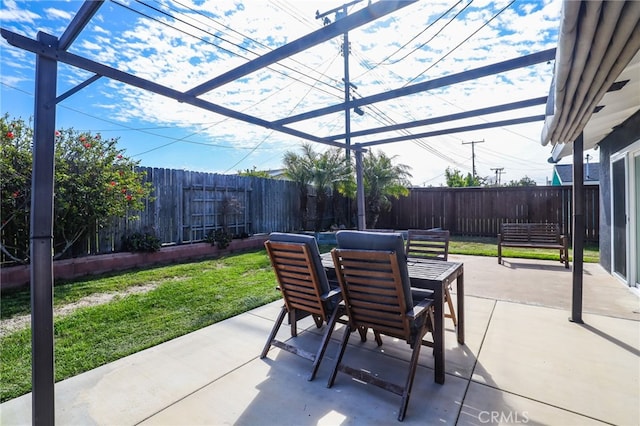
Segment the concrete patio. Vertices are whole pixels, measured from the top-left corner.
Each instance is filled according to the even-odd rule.
[[[502,266],[494,258],[452,255],[449,260],[465,263],[466,346],[457,345],[451,321],[446,319],[446,380],[444,386],[433,382],[433,360],[430,349],[423,349],[404,424],[535,424],[578,425],[597,424],[640,425],[640,300],[637,293],[623,286],[596,264],[585,264],[583,310],[584,325],[569,322],[572,274],[558,262],[507,258]],[[306,381],[311,362],[273,347],[265,360],[258,357],[281,303],[275,302],[56,384],[56,423],[63,425],[153,425],[237,424],[241,425],[368,424],[395,424],[400,400],[399,396],[351,380],[339,373],[333,388],[325,388],[342,327],[338,327],[315,382]],[[409,354],[408,344],[383,337],[383,346],[378,348],[372,338],[364,343],[353,337],[344,361],[402,380]],[[26,395],[0,405],[0,423],[4,425],[31,423],[31,395]],[[309,320],[293,343],[314,351],[321,334]],[[281,337],[286,337],[289,328],[283,326]]]

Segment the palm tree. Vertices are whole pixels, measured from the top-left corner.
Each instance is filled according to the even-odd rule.
[[[313,185],[317,192],[317,205],[314,226],[316,231],[321,230],[329,196],[337,194],[345,181],[351,179],[350,170],[343,151],[337,148],[330,149],[322,153],[316,152],[310,143],[304,143],[302,147],[302,154],[291,152],[286,152],[283,160],[286,176],[298,184],[300,195],[300,201],[302,220],[302,227],[306,226],[308,218],[308,208],[307,201],[309,184]]]
[[[411,168],[407,165],[401,164],[394,165],[393,162],[396,156],[390,157],[380,151],[377,153],[370,151],[364,155],[363,162],[363,174],[365,198],[367,227],[374,228],[382,211],[388,211],[391,207],[390,197],[398,198],[401,196],[407,196],[409,192],[408,187],[410,183],[408,179],[411,175],[409,172]]]
[[[332,148],[316,156],[314,162],[312,182],[317,191],[317,211],[315,225],[316,232],[323,229],[323,220],[324,214],[327,208],[327,202],[331,194],[335,202],[344,182],[350,179],[351,169],[348,164],[343,150],[336,148]],[[336,207],[334,202],[334,219],[336,219]]]
[[[310,156],[312,157],[313,150],[310,144],[303,144],[303,149],[304,155],[299,155],[295,152],[287,151],[284,155],[283,161],[284,165],[284,172],[287,177],[297,184],[299,192],[301,228],[305,229],[308,218],[308,186],[311,182],[312,178],[312,163],[310,160]]]

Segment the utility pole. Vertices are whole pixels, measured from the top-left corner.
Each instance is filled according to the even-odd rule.
[[[462,142],[463,146],[465,144],[471,144],[472,148],[472,174],[474,179],[476,178],[477,174],[476,175],[475,158],[475,150],[474,148],[476,143],[484,143],[484,139],[480,141]]]
[[[495,171],[496,175],[496,186],[498,186],[500,185],[501,175],[507,172],[504,172],[504,167],[499,167],[501,168],[491,168],[492,171]]]
[[[350,92],[351,88],[351,84],[349,80],[349,60],[350,46],[348,32],[345,32],[343,36],[342,54],[344,58],[344,88],[345,110],[345,140],[346,152],[345,152],[347,161],[350,160],[351,143],[350,130],[350,104],[351,96]],[[363,0],[355,0],[320,14],[317,10],[315,18],[323,20],[323,25],[329,25],[331,22],[327,16],[328,15],[335,12],[335,20],[337,20],[347,16],[348,11],[348,7],[358,3]]]

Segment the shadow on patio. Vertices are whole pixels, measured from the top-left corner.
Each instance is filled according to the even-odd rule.
[[[499,424],[519,423],[542,424],[640,424],[640,305],[638,296],[611,277],[597,264],[585,264],[583,308],[585,325],[568,322],[571,294],[571,271],[552,261],[506,259],[504,265],[498,265],[496,259],[453,255],[449,259],[465,263],[465,310],[466,346],[458,346],[450,320],[446,320],[446,384],[434,384],[432,351],[423,347],[405,424]],[[265,360],[258,357],[281,304],[275,302],[56,384],[56,421],[60,424],[238,424],[250,425],[291,424],[395,424],[400,397],[357,382],[339,373],[333,388],[327,390],[326,383],[343,327],[337,329],[315,381],[307,382],[310,362],[273,347]],[[359,362],[392,377],[402,377],[409,353],[408,345],[383,336],[383,346],[378,348],[371,337],[365,344],[352,338],[352,349],[346,352],[345,361],[358,356]],[[5,425],[31,423],[31,396],[26,395],[0,405],[1,423]],[[322,336],[309,319],[300,326],[309,329],[294,340],[295,344],[313,350]],[[280,337],[286,337],[288,327],[282,327]]]

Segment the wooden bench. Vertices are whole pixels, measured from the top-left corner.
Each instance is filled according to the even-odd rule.
[[[542,248],[549,249],[558,249],[560,253],[560,262],[564,263],[566,268],[569,268],[568,241],[567,236],[561,235],[558,224],[550,223],[503,223],[501,226],[501,232],[498,236],[498,262],[502,265],[502,247]]]

